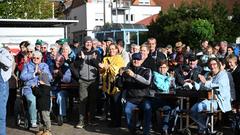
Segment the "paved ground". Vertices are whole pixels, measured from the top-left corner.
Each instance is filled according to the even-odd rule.
[[[83,129],[78,129],[74,128],[74,126],[76,122],[76,120],[72,119],[71,122],[64,123],[63,126],[58,126],[56,123],[52,122],[52,131],[53,135],[130,135],[126,127],[126,126],[119,128],[109,128],[107,125],[107,123],[108,122],[99,120],[97,121],[98,125],[96,126],[89,126]],[[33,135],[39,130],[36,128],[31,128],[30,130],[26,130],[21,126],[22,127],[17,127],[14,125],[14,121],[13,117],[8,117],[7,128],[7,134],[10,135]],[[229,128],[225,127],[218,128],[224,132],[224,135],[233,135],[233,133],[231,133]],[[194,135],[196,134],[196,130],[195,128],[191,128],[192,135]],[[159,135],[159,133],[151,131],[151,135]],[[180,133],[176,134],[177,135]]]
[[[75,122],[71,122],[65,123],[61,126],[55,125],[57,124],[53,122],[52,125],[52,131],[53,135],[127,135],[129,134],[127,129],[125,127],[121,128],[108,128],[106,122],[102,121],[98,121],[98,124],[100,125],[94,126],[89,126],[84,129],[78,129],[74,128]],[[8,117],[7,134],[10,135],[33,135],[36,133],[38,129],[36,128],[31,128],[30,130],[26,130],[21,126],[22,127],[17,127],[14,125],[14,121],[12,117],[10,117],[9,119]]]

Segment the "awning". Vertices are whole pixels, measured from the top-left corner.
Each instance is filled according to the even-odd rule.
[[[0,27],[62,27],[66,25],[68,25],[73,23],[77,23],[80,21],[78,20],[53,20],[55,19],[43,20],[27,19],[0,19]]]
[[[114,23],[112,24],[106,24],[103,26],[98,26],[94,28],[93,32],[95,33],[99,33],[114,32],[119,32],[124,31],[131,32],[135,32],[148,31],[148,28],[145,28],[147,27],[141,24],[126,24],[118,23]]]

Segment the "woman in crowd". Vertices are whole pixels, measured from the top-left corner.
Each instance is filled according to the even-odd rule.
[[[52,80],[52,76],[49,69],[48,65],[46,63],[42,63],[41,60],[42,60],[42,56],[41,52],[37,51],[35,51],[34,50],[32,59],[29,63],[25,64],[20,76],[20,78],[24,83],[24,87],[23,85],[22,92],[23,94],[26,98],[28,106],[28,111],[30,118],[31,126],[33,127],[37,127],[37,116],[36,103],[36,99],[32,92],[31,86],[38,86],[39,77],[38,76],[43,73],[49,74],[48,75],[49,79]]]
[[[214,58],[210,58],[208,62],[209,67],[211,71],[211,76],[207,81],[206,79],[203,75],[199,75],[200,82],[198,85],[195,81],[195,85],[196,89],[199,89],[201,85],[202,86],[211,89],[214,87],[218,87],[217,91],[220,92],[216,94],[216,100],[206,99],[193,105],[191,109],[191,115],[190,115],[194,121],[198,124],[198,133],[201,134],[205,134],[207,129],[206,120],[207,120],[206,115],[201,112],[206,111],[210,111],[212,106],[212,108],[215,112],[219,107],[223,113],[230,111],[231,111],[231,99],[230,88],[229,79],[226,71],[225,70],[221,70],[221,65],[218,59]]]
[[[101,69],[103,80],[103,84],[102,88],[104,92],[106,92],[109,97],[110,101],[110,113],[111,121],[110,126],[117,127],[119,127],[121,124],[121,93],[119,89],[115,86],[115,82],[116,76],[119,72],[119,69],[125,65],[123,58],[119,55],[117,45],[113,43],[109,45],[109,56],[108,56],[104,58],[102,63],[98,64]]]

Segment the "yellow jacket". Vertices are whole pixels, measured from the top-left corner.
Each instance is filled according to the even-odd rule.
[[[103,91],[109,94],[109,95],[113,95],[120,91],[116,86],[115,88],[115,80],[116,76],[118,73],[120,68],[123,67],[124,67],[125,64],[123,58],[122,59],[121,55],[114,55],[116,56],[106,57],[103,59],[103,64],[108,64],[109,66],[109,68],[108,69],[104,68],[101,70],[102,74],[103,82],[103,88],[102,86]]]

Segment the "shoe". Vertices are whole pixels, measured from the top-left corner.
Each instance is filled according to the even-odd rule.
[[[98,126],[99,124],[98,123],[94,121],[92,121],[88,122],[88,125],[91,126]]]
[[[42,131],[39,131],[35,134],[37,135],[41,135],[45,132]]]
[[[57,119],[58,126],[62,126],[63,124],[63,116],[59,115]]]
[[[48,130],[47,130],[42,134],[40,135],[52,135],[52,133]]]
[[[39,126],[35,123],[32,123],[31,126],[33,128],[37,128]]]
[[[86,126],[83,121],[80,121],[76,126],[76,128],[81,129],[85,127]]]
[[[63,123],[69,122],[68,121],[68,120],[66,116],[63,116]]]

